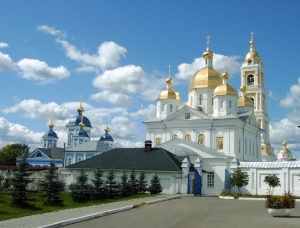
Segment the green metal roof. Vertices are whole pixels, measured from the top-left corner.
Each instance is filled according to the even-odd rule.
[[[181,171],[181,162],[177,159],[175,155],[167,151],[162,148],[154,148],[153,147],[151,151],[147,151],[143,148],[117,148],[96,156],[95,156],[83,161],[67,166],[66,168],[85,168],[96,169],[98,166],[102,169],[129,170],[134,169],[136,170],[151,171]]]

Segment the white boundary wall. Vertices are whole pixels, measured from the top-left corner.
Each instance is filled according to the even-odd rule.
[[[245,194],[258,195],[263,195],[267,194],[268,188],[267,184],[263,182],[266,175],[276,175],[279,177],[281,186],[274,189],[273,194],[277,195],[281,195],[289,191],[296,196],[300,196],[300,161],[290,161],[288,162],[241,162],[238,167],[243,171],[248,173],[249,177],[249,184],[245,187],[241,188],[241,192]],[[237,169],[236,164],[232,164],[231,168],[231,172]],[[230,190],[234,193],[237,193],[237,188],[235,187]]]

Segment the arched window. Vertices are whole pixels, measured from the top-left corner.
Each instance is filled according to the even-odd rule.
[[[191,137],[188,133],[185,137],[185,140],[190,141],[191,141]]]
[[[202,134],[201,133],[198,137],[198,144],[203,145],[205,145],[205,136]]]
[[[36,157],[42,157],[42,155],[39,151],[39,153],[37,153]]]
[[[177,139],[178,137],[177,133],[176,135],[175,133],[172,137],[172,139]]]
[[[254,98],[250,97],[251,101],[252,100],[254,106],[255,102],[254,104]]]
[[[251,74],[247,76],[247,85],[254,85],[254,76]]]
[[[72,143],[73,139],[73,133],[70,133],[70,135],[69,142]]]

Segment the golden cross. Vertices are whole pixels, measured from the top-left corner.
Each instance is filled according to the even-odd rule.
[[[251,40],[253,40],[254,34],[254,32],[249,33],[251,34]]]
[[[169,65],[168,67],[169,69],[169,78],[170,76],[170,71],[172,66]]]
[[[209,49],[210,41],[211,36],[207,36],[205,37],[207,40],[207,46]]]

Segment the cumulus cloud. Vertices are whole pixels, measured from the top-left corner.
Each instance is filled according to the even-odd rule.
[[[9,55],[5,54],[4,54],[0,52],[0,72],[2,72],[8,70],[14,70],[15,68],[15,66],[12,60]]]
[[[9,46],[8,43],[0,42],[0,48],[5,48]]]
[[[66,32],[59,30],[53,27],[51,27],[47,25],[39,25],[38,27],[37,25],[37,30],[40,31],[42,31],[46,33],[54,36],[58,36],[65,37],[67,36]]]
[[[111,121],[111,125],[113,125],[109,128],[113,129],[111,131],[112,136],[117,138],[121,140],[125,140],[130,141],[134,140],[135,141],[143,140],[144,138],[144,134],[141,133],[136,123],[130,119],[124,116],[115,116]]]
[[[30,130],[26,127],[19,124],[11,123],[9,121],[2,117],[0,117],[0,147],[2,147],[8,144],[15,143],[25,143],[29,145],[31,147],[32,144],[41,144],[43,133],[37,133]]]
[[[130,93],[136,93],[142,90],[142,77],[145,75],[141,67],[132,65],[128,65],[128,66],[121,67],[111,70],[107,70],[101,74],[96,77],[93,81],[93,84],[96,88],[105,90],[110,91],[114,91]]]
[[[52,114],[58,119],[65,119],[70,116],[70,115],[67,109],[59,105],[54,102],[52,102],[44,104],[37,100],[31,99],[27,99],[29,100],[24,100],[18,103],[13,106],[3,109],[3,112],[7,114],[15,113],[20,112],[20,111],[24,113],[25,117],[33,119],[40,118],[45,119],[49,119]]]
[[[240,66],[241,64],[237,61],[241,58],[237,56],[226,56],[219,54],[214,54],[213,61],[213,67],[219,71],[219,72],[223,72],[225,64],[224,60],[226,59],[226,65],[227,71],[231,77],[240,72]],[[195,58],[193,62],[189,64],[190,63],[183,63],[178,65],[178,73],[175,75],[177,79],[181,79],[185,80],[190,79],[193,74],[205,66],[205,63],[203,58]]]
[[[290,91],[287,93],[285,98],[280,101],[280,106],[284,107],[285,108],[293,108],[300,107],[300,77],[298,80],[298,84],[293,85],[290,87]]]
[[[70,75],[69,71],[63,66],[55,67],[49,67],[47,63],[38,60],[25,58],[25,59],[20,60],[17,64],[17,65],[19,69],[19,74],[22,78],[30,80],[33,79],[41,82],[46,83],[52,82],[56,80],[60,80],[69,77]]]
[[[155,118],[156,114],[156,105],[151,104],[149,105],[147,106],[149,107],[139,109],[138,111],[131,113],[129,115],[134,118],[140,118],[144,120],[152,119]]]
[[[92,55],[87,53],[82,53],[82,51],[78,50],[76,47],[65,40],[61,39],[57,39],[56,41],[60,43],[64,49],[67,56],[67,57],[80,63],[87,66],[95,66],[103,70],[104,69],[112,67],[117,67],[119,64],[120,58],[125,55],[127,51],[125,48],[120,46],[114,42],[111,41],[107,42],[103,42],[98,48],[98,49],[97,53]]]
[[[129,106],[130,104],[129,98],[127,95],[120,93],[116,93],[108,91],[104,91],[102,92],[98,92],[100,93],[93,94],[90,96],[91,100],[94,100],[103,103],[109,103],[114,105],[125,106]]]

